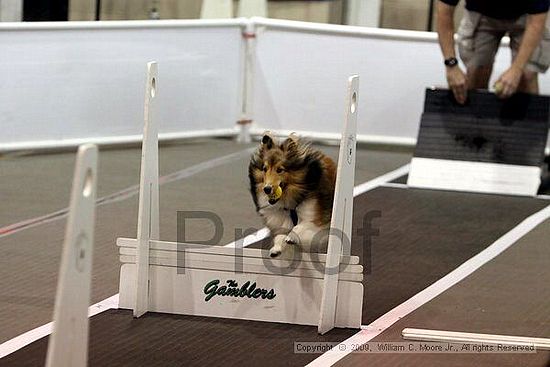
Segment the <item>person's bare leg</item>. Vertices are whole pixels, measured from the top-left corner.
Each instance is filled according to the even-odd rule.
[[[488,66],[483,66],[471,67],[467,69],[467,81],[469,90],[478,89],[488,89],[489,85],[489,81],[492,73],[493,66],[492,65]]]
[[[517,91],[532,94],[539,94],[538,73],[531,71],[525,70],[520,81]]]

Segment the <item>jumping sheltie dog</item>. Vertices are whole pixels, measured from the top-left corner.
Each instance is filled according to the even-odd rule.
[[[313,148],[294,134],[290,135],[286,140],[280,142],[269,134],[265,134],[262,138],[260,145],[251,158],[249,166],[250,189],[256,209],[263,219],[270,232],[274,243],[269,253],[274,258],[282,253],[287,245],[300,245],[307,248],[315,242],[321,246],[326,240],[331,218],[336,174],[336,167],[334,161],[320,151]]]

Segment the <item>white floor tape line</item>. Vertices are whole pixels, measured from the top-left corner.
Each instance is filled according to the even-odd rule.
[[[0,359],[42,338],[51,334],[53,322],[40,326],[5,342],[0,345]],[[108,298],[89,307],[89,316],[91,317],[113,308],[118,308],[118,293]]]
[[[376,178],[359,185],[354,188],[354,196],[357,196],[380,186],[382,186],[398,178],[408,174],[410,167],[410,163],[405,165],[387,173]]]
[[[0,359],[32,343],[37,340],[50,334],[51,332],[52,323],[50,322],[27,332],[5,342],[0,345]],[[354,188],[354,196],[358,196],[383,185],[387,182],[394,180],[408,173],[409,165],[407,164],[396,169],[359,185]],[[118,301],[119,293],[108,298],[91,306],[89,315],[91,317],[108,310],[118,308]],[[227,247],[232,247],[239,246],[246,247],[269,236],[269,232],[267,228],[263,228],[258,231],[244,238],[225,245]]]
[[[480,253],[471,258],[454,270],[422,291],[380,317],[370,324],[362,327],[361,331],[341,343],[311,362],[308,366],[328,366],[332,365],[351,353],[353,347],[366,343],[382,333],[396,322],[411,313],[453,286],[499,255],[536,227],[550,218],[550,205],[527,218]]]
[[[406,184],[398,183],[394,183],[390,182],[382,185],[382,187],[391,188],[407,189],[409,188]]]

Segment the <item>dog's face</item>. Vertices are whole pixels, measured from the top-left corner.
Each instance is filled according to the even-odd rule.
[[[264,135],[258,150],[251,160],[249,171],[255,187],[251,188],[256,192],[257,200],[261,203],[267,201],[270,205],[275,205],[281,198],[285,196],[285,189],[295,174],[291,170],[291,166],[296,165],[296,155],[298,148],[297,138],[291,136],[279,145],[274,138],[269,135]],[[282,192],[282,195],[277,195],[278,192]]]

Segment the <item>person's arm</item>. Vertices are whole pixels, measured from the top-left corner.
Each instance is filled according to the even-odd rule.
[[[525,68],[533,53],[541,41],[545,26],[547,13],[540,13],[538,14],[528,15],[527,22],[523,37],[518,52],[514,61],[509,69],[503,73],[495,84],[495,90],[498,95],[503,98],[509,97],[516,92]]]
[[[454,16],[455,6],[449,5],[441,1],[437,1],[437,30],[439,43],[444,59],[455,57],[456,59],[454,36]],[[449,87],[452,91],[458,103],[463,104],[465,103],[467,94],[467,83],[465,75],[458,65],[450,67],[446,65],[446,76]]]

